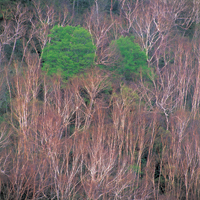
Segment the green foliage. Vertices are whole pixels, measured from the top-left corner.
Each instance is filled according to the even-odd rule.
[[[118,52],[120,55],[119,61],[118,62],[118,66],[116,66],[116,70],[118,74],[120,74],[124,76],[126,80],[132,80],[133,76],[138,76],[141,71],[143,75],[146,76],[147,76],[149,70],[147,64],[147,57],[144,51],[141,51],[141,50],[140,46],[136,43],[134,43],[134,37],[132,36],[130,37],[121,37],[117,40],[114,41],[110,44],[112,45],[114,44],[117,48]]]
[[[121,99],[123,101],[123,105],[125,106],[136,107],[139,102],[139,97],[137,93],[131,88],[128,87],[128,86],[121,84],[120,87],[120,93],[113,93],[113,97],[116,98]]]
[[[42,53],[42,57],[44,62],[43,65],[42,70],[47,71],[47,74],[50,75],[59,73],[66,79],[73,76],[78,73],[89,67],[94,63],[95,51],[95,47],[92,42],[91,36],[89,32],[83,28],[79,26],[75,27],[71,26],[62,27],[56,26],[51,30],[51,34],[48,36],[51,38],[51,42],[47,44]]]

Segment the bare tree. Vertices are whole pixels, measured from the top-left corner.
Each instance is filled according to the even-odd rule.
[[[136,39],[145,51],[148,57],[148,62],[151,63],[155,57],[156,54],[162,46],[166,44],[166,40],[173,40],[173,35],[172,33],[174,29],[179,26],[183,27],[188,28],[194,20],[194,14],[190,4],[185,0],[180,1],[136,1],[136,3],[131,3],[128,1],[122,1],[122,7],[124,16],[128,22],[127,29],[128,32],[131,31],[136,35]],[[187,15],[183,15],[183,13],[187,13]]]
[[[96,0],[95,2],[95,6],[91,9],[91,13],[89,15],[86,19],[86,24],[87,28],[92,36],[94,37],[93,42],[96,46],[96,52],[95,52],[98,57],[97,63],[100,64],[109,64],[107,60],[112,56],[112,53],[109,48],[109,44],[111,40],[109,37],[109,32],[112,30],[115,23],[115,21],[113,20],[108,20],[107,17],[100,12],[98,7],[98,1]]]
[[[0,42],[1,58],[2,60],[4,53],[4,46],[7,45],[11,45],[12,42],[12,49],[8,64],[8,66],[12,64],[14,53],[15,53],[17,40],[21,38],[25,35],[26,31],[26,23],[29,19],[28,13],[28,9],[27,7],[23,7],[20,3],[17,3],[15,9],[11,8],[11,12],[7,14],[9,14],[10,15],[9,20],[5,19],[4,20],[2,25],[3,29],[3,31],[0,36]]]

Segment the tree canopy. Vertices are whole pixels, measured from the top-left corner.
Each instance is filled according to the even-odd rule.
[[[90,33],[85,29],[79,26],[75,27],[71,26],[62,27],[57,25],[52,28],[50,36],[49,34],[50,42],[46,46],[42,52],[43,64],[42,70],[46,70],[48,75],[59,73],[66,79],[80,72],[84,69],[90,67],[94,63],[95,51],[95,45],[93,45]]]
[[[118,63],[116,66],[116,72],[122,75],[127,79],[132,79],[133,74],[134,75],[138,75],[141,71],[146,77],[148,69],[147,62],[147,57],[144,51],[141,50],[140,46],[136,43],[134,42],[134,38],[133,36],[129,37],[123,37],[123,36],[118,39],[114,41],[112,41],[111,45],[115,45],[119,54],[120,54],[119,58]]]

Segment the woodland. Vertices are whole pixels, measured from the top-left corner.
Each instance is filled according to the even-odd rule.
[[[99,200],[169,200],[196,200],[200,199],[200,0],[194,0],[8,0],[0,0],[0,200],[68,200],[84,199]]]

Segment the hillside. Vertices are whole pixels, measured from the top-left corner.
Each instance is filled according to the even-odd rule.
[[[160,200],[164,199],[196,200],[200,199],[200,43],[200,5],[199,0],[58,0],[0,0],[0,139],[0,199],[5,200],[52,199],[56,200],[77,199],[112,200],[155,199]]]

